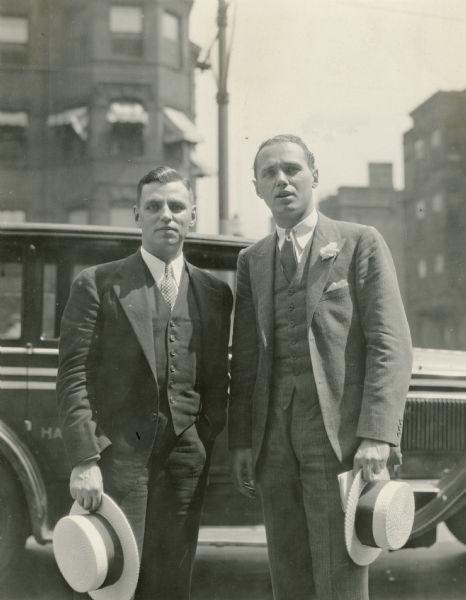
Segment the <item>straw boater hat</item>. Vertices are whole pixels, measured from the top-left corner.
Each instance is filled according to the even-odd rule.
[[[59,520],[54,530],[53,539],[53,551],[60,571],[71,588],[78,592],[86,592],[95,600],[130,600],[135,591],[139,573],[139,558],[137,544],[130,525],[118,505],[104,493],[101,504],[95,512],[89,513],[76,502],[72,506],[70,514]]]
[[[360,470],[355,476],[348,495],[345,508],[345,542],[348,553],[355,563],[362,566],[370,564],[381,554],[382,550],[395,550],[401,548],[407,541],[412,529],[415,511],[414,500],[414,495],[409,485],[400,481],[380,480],[363,482]]]

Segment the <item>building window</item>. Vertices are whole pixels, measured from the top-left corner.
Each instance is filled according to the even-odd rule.
[[[442,274],[444,271],[444,258],[443,254],[438,254],[435,256],[434,265],[434,272],[437,274]]]
[[[418,263],[417,269],[419,278],[425,278],[427,275],[427,264],[425,260],[421,259]]]
[[[143,12],[141,7],[135,6],[130,6],[116,5],[110,7],[109,26],[111,37],[111,49],[112,53],[131,57],[140,57],[143,53]]]
[[[181,50],[182,46],[181,41],[181,19],[177,16],[165,10],[162,17],[162,55],[164,63],[172,67],[177,68],[181,68],[181,60],[182,54]]]
[[[28,123],[28,118],[26,113],[20,112],[10,112],[0,111],[0,160],[8,162],[20,160],[25,157],[27,150],[27,143],[26,130]]]
[[[180,21],[179,17],[168,12],[164,12],[162,19],[162,33],[163,37],[172,41],[177,42],[180,40]]]
[[[434,148],[438,148],[441,146],[442,138],[442,133],[440,129],[437,129],[432,132],[431,137],[431,147]]]
[[[440,193],[438,193],[433,196],[432,201],[432,208],[434,212],[441,212],[443,209],[444,200],[443,199],[443,195]]]
[[[421,138],[414,143],[414,154],[416,159],[419,160],[423,159],[425,156],[425,147],[424,142]]]
[[[0,16],[0,62],[4,64],[26,64],[28,56],[28,43],[29,37],[28,20],[22,17]]]
[[[424,219],[426,214],[426,204],[424,200],[420,200],[416,202],[416,218],[420,220]]]
[[[116,156],[140,156],[144,154],[144,137],[145,127],[148,121],[148,115],[143,106],[137,102],[130,102],[122,101],[111,103],[107,115],[107,120],[110,124],[111,128],[110,135],[110,154]]]
[[[47,119],[47,123],[52,130],[54,140],[51,146],[52,153],[57,160],[77,160],[84,157],[86,153],[86,142],[88,135],[89,115],[86,107],[81,107],[50,115]]]

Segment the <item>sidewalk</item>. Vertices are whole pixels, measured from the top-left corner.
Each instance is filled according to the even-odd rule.
[[[198,545],[233,546],[266,546],[266,541],[265,530],[263,524],[258,526],[244,527],[243,526],[223,527],[200,527]]]

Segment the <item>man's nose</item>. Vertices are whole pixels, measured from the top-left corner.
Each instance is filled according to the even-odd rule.
[[[288,179],[286,175],[283,170],[280,169],[277,171],[276,180],[277,185],[283,186],[287,184],[288,183]]]
[[[169,222],[172,218],[172,214],[170,209],[168,205],[166,204],[162,206],[160,218],[164,221],[167,222]]]

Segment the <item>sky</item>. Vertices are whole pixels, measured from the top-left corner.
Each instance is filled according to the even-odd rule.
[[[377,161],[394,163],[394,185],[400,190],[403,186],[402,136],[411,126],[410,112],[438,90],[466,90],[466,0],[231,0],[228,13],[230,32],[234,21],[228,82],[230,95],[229,114],[229,140],[230,216],[238,215],[241,234],[257,239],[270,231],[270,216],[262,201],[254,193],[251,164],[260,141],[278,133],[292,133],[302,136],[315,155],[320,176],[319,197],[323,198],[344,185],[367,186],[367,163]],[[196,123],[205,141],[198,146],[198,155],[215,171],[217,163],[216,44],[212,51],[213,70],[196,73]],[[195,0],[191,14],[190,38],[202,48],[201,59],[215,38],[218,0]],[[207,233],[218,233],[218,195],[216,175],[200,179],[198,186],[198,230]]]

